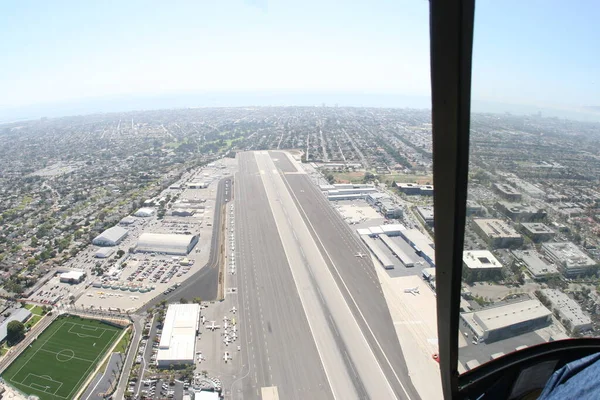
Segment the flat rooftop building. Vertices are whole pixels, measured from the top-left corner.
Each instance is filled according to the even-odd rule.
[[[462,313],[461,317],[470,329],[477,340],[482,340],[488,343],[522,334],[539,328],[548,325],[551,321],[551,317],[552,313],[537,298],[513,303],[495,307],[487,308],[482,310],[469,313]]]
[[[128,230],[124,228],[118,226],[114,226],[106,230],[92,240],[92,244],[99,246],[114,246],[120,243],[128,234]]]
[[[396,183],[396,186],[400,192],[410,195],[421,195],[432,196],[434,189],[432,185],[424,185],[413,183]]]
[[[541,291],[544,298],[550,303],[550,307],[558,313],[560,318],[567,327],[574,332],[592,329],[592,322],[590,317],[585,314],[578,303],[566,294],[557,289],[543,289]]]
[[[148,217],[152,216],[155,212],[156,211],[152,208],[140,208],[134,215],[137,217]]]
[[[400,232],[400,234],[404,240],[408,242],[412,246],[416,253],[418,255],[422,257],[433,267],[435,266],[435,247],[433,241],[429,237],[425,235],[420,231],[416,229],[405,229]]]
[[[135,248],[135,252],[141,252],[160,253],[172,255],[186,255],[191,251],[198,241],[198,237],[195,235],[175,234],[142,233],[139,238]]]
[[[536,222],[538,223],[521,223],[521,232],[532,239],[535,242],[539,242],[551,240],[555,236],[555,232],[548,226],[542,223]]]
[[[498,194],[503,198],[509,201],[520,201],[522,197],[521,193],[519,193],[516,189],[511,186],[507,184],[501,183],[494,183],[492,186],[494,192]]]
[[[199,304],[173,304],[169,306],[164,320],[162,333],[157,354],[157,363],[159,368],[167,368],[171,365],[194,364],[195,352],[196,336],[198,332],[200,307]]]
[[[501,278],[502,264],[498,261],[490,251],[486,250],[475,250],[471,251],[463,251],[463,278],[468,282],[474,282]]]
[[[516,222],[531,222],[544,220],[547,216],[547,212],[544,210],[527,204],[510,202],[500,201],[496,203],[496,208],[510,219]]]
[[[577,246],[570,242],[564,242],[560,243],[552,242],[542,244],[542,251],[549,259],[558,265],[561,272],[567,277],[574,277],[592,272],[595,272],[598,263],[586,254]]]
[[[504,248],[514,246],[520,246],[523,242],[522,236],[513,228],[507,223],[499,219],[475,219],[473,220],[475,231],[493,248]]]
[[[541,258],[535,250],[515,250],[511,252],[515,258],[521,262],[527,269],[532,278],[536,280],[543,280],[559,275],[558,268],[553,264],[548,263]]]
[[[433,207],[429,206],[421,206],[416,208],[419,215],[427,225],[433,226],[434,224],[434,211]]]

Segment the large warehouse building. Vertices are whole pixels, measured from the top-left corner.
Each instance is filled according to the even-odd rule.
[[[533,299],[485,309],[479,311],[467,313],[461,313],[461,318],[467,325],[476,339],[480,341],[491,342],[511,337],[531,331],[547,325],[551,322],[551,312],[538,300]]]
[[[187,255],[198,242],[198,236],[194,235],[170,234],[146,233],[142,233],[139,238],[134,252],[163,253],[173,255]]]
[[[157,354],[157,363],[159,368],[167,368],[171,365],[194,364],[196,337],[198,331],[200,307],[198,304],[172,304],[168,308],[164,321],[163,329]]]
[[[114,226],[106,230],[99,235],[94,238],[92,242],[94,245],[101,246],[114,246],[120,243],[128,234],[128,230],[118,226]]]

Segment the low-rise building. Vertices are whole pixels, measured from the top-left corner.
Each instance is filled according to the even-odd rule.
[[[426,224],[430,226],[434,226],[434,210],[432,206],[419,206],[421,207],[417,207],[417,212],[419,216]]]
[[[472,251],[463,251],[463,264],[462,273],[464,281],[470,283],[474,282],[492,280],[501,278],[501,273],[502,265],[489,250],[474,250]]]
[[[171,304],[168,308],[164,321],[162,333],[157,354],[157,363],[159,368],[167,368],[171,365],[176,365],[194,364],[195,354],[196,336],[198,332],[200,307],[198,304]]]
[[[433,185],[423,185],[415,183],[396,183],[396,186],[400,192],[409,195],[419,195],[432,196],[434,191]]]
[[[7,335],[7,330],[8,324],[12,321],[18,321],[23,323],[29,319],[33,315],[30,311],[25,308],[21,308],[11,313],[11,315],[0,324],[0,343],[5,342]]]
[[[421,257],[431,265],[429,266],[435,267],[435,246],[433,241],[427,236],[417,229],[406,229],[400,231],[400,236],[407,242],[412,246],[416,254]]]
[[[469,216],[479,216],[483,215],[484,209],[482,205],[476,202],[471,200],[467,200],[466,205],[466,215]]]
[[[564,293],[557,289],[541,289],[542,301],[546,301],[550,304],[550,308],[556,312],[567,328],[574,332],[588,330],[592,328],[592,322],[590,317],[585,314],[577,302]]]
[[[496,203],[496,208],[510,219],[516,222],[532,222],[545,220],[547,216],[547,212],[544,210],[527,204],[510,202],[500,201]]]
[[[537,299],[527,300],[483,309],[478,311],[467,313],[461,313],[461,319],[464,321],[471,331],[475,340],[484,341],[488,343],[508,338],[528,332],[548,325],[551,321],[551,317],[552,313]]]
[[[559,270],[567,277],[575,277],[579,275],[583,275],[595,272],[598,266],[597,262],[590,257],[577,246],[570,242],[565,242],[559,243],[553,242],[550,242],[542,244],[541,249],[546,257],[559,266]]]
[[[556,265],[548,263],[541,258],[535,250],[514,250],[512,253],[516,260],[526,267],[529,274],[534,280],[545,280],[559,275],[559,271]]]
[[[92,241],[93,244],[99,246],[115,246],[121,242],[128,234],[128,230],[123,228],[119,226],[113,226],[94,238]]]
[[[140,208],[134,215],[137,217],[150,217],[150,216],[154,215],[156,209],[144,207],[146,208]]]
[[[76,284],[81,283],[84,279],[86,275],[84,271],[78,270],[73,270],[71,271],[65,272],[59,275],[60,282],[72,284]]]
[[[474,229],[488,244],[491,248],[504,248],[518,246],[522,245],[523,241],[522,237],[512,226],[500,219],[473,219]]]
[[[521,193],[511,186],[507,184],[501,183],[494,183],[492,186],[493,191],[498,194],[503,198],[509,201],[514,201],[512,202],[521,201],[522,197]]]
[[[533,241],[537,243],[550,240],[555,236],[555,232],[550,227],[545,224],[537,222],[538,223],[521,223],[521,232],[527,236]]]
[[[111,247],[102,247],[95,252],[94,256],[97,258],[107,258],[111,256],[111,255],[115,253],[115,249]]]

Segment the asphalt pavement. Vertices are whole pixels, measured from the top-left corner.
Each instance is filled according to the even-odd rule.
[[[231,390],[235,398],[260,399],[260,387],[277,385],[280,398],[291,399],[329,399],[333,397],[298,291],[288,261],[253,153],[240,153],[236,183],[235,212],[236,255],[238,291],[240,305],[239,322],[245,344],[241,353],[244,368],[238,381]]]
[[[161,293],[149,302],[140,308],[137,312],[139,314],[154,306],[162,300],[169,302],[178,302],[182,297],[190,301],[196,297],[200,297],[204,301],[212,301],[217,299],[218,289],[218,276],[219,272],[218,259],[219,254],[218,251],[221,241],[221,236],[219,230],[221,223],[222,214],[221,210],[223,205],[227,203],[225,195],[225,182],[231,183],[231,177],[226,177],[219,182],[216,195],[210,251],[209,259],[206,265],[186,279],[177,289],[166,295]]]
[[[411,382],[392,320],[371,259],[355,257],[356,252],[368,253],[368,250],[344,220],[331,206],[326,198],[306,174],[289,174],[281,173],[289,191],[293,194],[294,202],[301,212],[304,221],[309,228],[327,262],[332,273],[366,339],[397,398],[408,399],[420,399]]]

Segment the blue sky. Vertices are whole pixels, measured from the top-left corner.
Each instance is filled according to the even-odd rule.
[[[0,108],[110,96],[239,91],[342,92],[415,96],[430,96],[428,2],[423,0],[330,1],[326,0],[278,1],[195,0],[191,1],[19,1],[0,2]],[[473,98],[498,102],[576,107],[583,105],[600,105],[599,74],[600,3],[595,1],[561,2],[550,0],[480,0],[477,6],[474,52]]]

